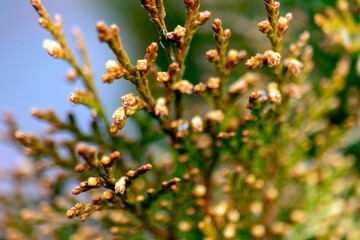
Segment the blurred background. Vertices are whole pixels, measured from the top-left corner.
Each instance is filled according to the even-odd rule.
[[[86,130],[90,117],[90,113],[80,106],[73,106],[68,99],[69,94],[82,85],[78,81],[71,85],[64,80],[64,76],[69,67],[65,62],[51,58],[42,47],[42,41],[47,38],[51,38],[50,34],[39,26],[37,22],[38,17],[28,0],[0,0],[0,26],[1,30],[0,39],[0,111],[13,113],[21,129],[28,133],[33,132],[37,134],[43,132],[47,127],[31,117],[29,110],[35,106],[41,109],[54,108],[60,117],[64,117],[68,111],[75,111]],[[148,18],[147,13],[141,6],[139,1],[111,0],[98,1],[94,0],[54,0],[50,1],[42,0],[51,16],[57,13],[62,15],[68,41],[73,48],[74,43],[71,33],[72,26],[79,26],[83,32],[92,61],[94,72],[97,80],[96,84],[103,102],[107,109],[109,115],[121,104],[120,97],[132,90],[131,85],[124,80],[117,81],[110,85],[106,85],[101,82],[101,76],[106,70],[104,65],[106,61],[114,57],[106,45],[98,41],[95,27],[96,21],[103,20],[109,25],[115,22],[120,28],[120,34],[123,44],[133,63],[144,56],[146,47],[152,42],[158,40],[158,36],[155,26]],[[201,27],[193,40],[187,63],[187,69],[184,78],[194,83],[203,81],[213,73],[214,67],[203,57],[206,51],[215,47],[215,43],[212,36],[211,21],[218,17],[222,19],[224,27],[232,29],[232,36],[229,44],[231,48],[248,50],[248,57],[257,52],[262,52],[270,47],[266,37],[257,30],[257,23],[266,18],[266,12],[262,0],[249,1],[245,0],[203,0],[201,10],[208,10],[212,12],[212,20]],[[284,16],[288,10],[294,14],[294,20],[285,41],[285,46],[294,41],[300,33],[306,29],[313,33],[312,44],[315,49],[315,60],[316,66],[312,79],[318,80],[323,76],[330,76],[328,69],[332,69],[336,62],[336,56],[332,57],[331,53],[325,52],[319,47],[322,42],[322,32],[312,23],[315,12],[324,12],[326,6],[334,5],[336,1],[318,0],[282,0],[280,14]],[[9,143],[0,140],[0,174],[14,167],[21,162],[22,155]],[[183,1],[165,1],[167,26],[169,31],[173,30],[178,24],[183,24],[185,20],[185,14]],[[159,50],[159,56],[156,63],[163,69],[167,68],[166,58],[163,51]],[[236,79],[246,70],[242,63],[231,76],[232,80]],[[5,132],[5,125],[0,122],[0,131]]]

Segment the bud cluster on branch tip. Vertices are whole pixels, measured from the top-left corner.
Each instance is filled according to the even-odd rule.
[[[219,87],[220,82],[220,78],[216,77],[210,77],[207,82],[207,87],[210,89],[218,89]]]
[[[227,54],[226,67],[227,70],[230,71],[240,62],[246,57],[247,53],[245,50],[238,51],[234,49],[230,49]]]
[[[120,159],[121,157],[121,153],[118,151],[114,151],[114,152],[109,155],[110,156],[104,155],[102,156],[100,161],[102,165],[107,166],[105,167],[110,167],[115,161]]]
[[[107,72],[102,75],[102,81],[105,83],[111,84],[115,79],[119,79],[123,77],[124,77],[124,75],[128,74],[126,70],[119,64],[115,63],[117,62],[113,60],[108,60],[105,65],[107,70]]]
[[[195,88],[193,89],[196,94],[200,96],[202,96],[206,93],[207,87],[207,85],[203,83],[199,83],[193,87]]]
[[[176,138],[180,139],[183,138],[187,137],[189,134],[189,133],[188,129],[189,125],[188,121],[187,121],[183,119],[179,119],[175,121],[172,121],[170,124],[171,131],[172,129],[175,133],[176,131]]]
[[[170,80],[170,76],[168,72],[158,72],[157,75],[157,81],[162,82],[168,82]]]
[[[68,82],[74,82],[77,77],[78,77],[78,73],[77,73],[76,69],[72,68],[70,69],[66,72],[65,77]]]
[[[264,57],[267,62],[269,66],[275,66],[280,64],[281,57],[280,53],[275,52],[272,50],[267,50],[269,51],[265,51],[264,56]]]
[[[192,85],[189,81],[185,80],[181,80],[179,81],[174,83],[173,86],[173,90],[178,91],[184,94],[191,95],[193,90],[193,83]]]
[[[206,59],[211,62],[217,62],[219,59],[219,55],[217,50],[215,49],[213,49],[206,52]]]
[[[294,43],[290,44],[289,49],[290,56],[295,58],[299,56],[304,47],[308,42],[310,38],[310,34],[308,31],[304,31],[299,37],[296,43]]]
[[[192,116],[191,123],[191,127],[193,132],[202,132],[204,128],[204,126],[202,118],[198,115],[197,115],[193,117]]]
[[[278,31],[278,37],[281,38],[282,38],[285,32],[288,28],[293,17],[292,13],[287,13],[285,17],[279,17],[278,22],[278,27],[277,25]]]
[[[173,178],[168,181],[163,181],[162,183],[162,187],[165,188],[169,188],[176,184],[180,182],[181,180],[182,179],[176,177],[174,178]]]
[[[213,110],[208,112],[206,115],[206,120],[210,122],[214,122],[219,124],[224,120],[225,116],[223,112],[221,110],[217,109],[218,110]]]
[[[142,174],[146,173],[146,172],[151,170],[153,166],[150,164],[146,164],[142,166],[137,169],[136,171],[132,170],[128,171],[126,175],[127,175],[128,178],[133,179],[137,177]]]
[[[263,55],[259,53],[255,54],[257,55],[251,57],[251,58],[247,60],[245,64],[247,69],[251,69],[252,70],[260,68],[264,66],[264,62],[265,60]]]
[[[154,110],[155,111],[155,115],[161,118],[163,117],[167,117],[169,113],[168,110],[167,106],[166,105],[166,99],[163,97],[161,97],[157,99],[156,102]]]
[[[88,181],[81,182],[79,186],[75,187],[72,191],[73,196],[74,195],[77,195],[83,192],[89,191],[91,189],[95,188],[99,188],[105,186],[105,181],[99,178],[94,177],[90,177],[88,180]]]
[[[72,218],[76,217],[80,217],[80,221],[84,222],[88,216],[90,214],[97,210],[97,207],[93,204],[87,204],[87,205],[80,203],[76,203],[75,207],[73,207],[67,211],[66,216],[71,219]]]
[[[168,32],[166,35],[166,39],[170,41],[179,41],[185,36],[186,32],[186,28],[183,27],[179,25],[177,25],[174,30],[173,32]]]
[[[284,60],[284,64],[285,68],[295,76],[298,76],[301,72],[303,67],[303,63],[300,61],[294,58],[287,58]]]
[[[124,177],[122,177],[116,182],[114,190],[115,190],[115,193],[119,193],[123,195],[125,193],[127,181],[129,180],[128,177],[122,176]]]
[[[64,58],[65,56],[65,55],[64,51],[59,42],[47,39],[43,41],[43,48],[48,51],[48,54],[53,57],[56,58]]]
[[[141,103],[137,97],[133,93],[129,93],[131,94],[124,95],[121,99],[123,103],[123,106],[115,110],[112,116],[114,120],[114,121],[111,126],[110,132],[113,134],[117,133],[118,131],[122,129],[125,125],[126,118],[132,115],[136,112],[136,110],[143,108],[142,104]]]
[[[209,11],[202,11],[204,12],[199,12],[196,18],[195,24],[197,25],[201,25],[203,24],[210,19],[211,15],[211,12]]]
[[[281,103],[282,97],[281,99],[281,94],[278,88],[278,84],[274,82],[272,82],[268,84],[268,97],[271,103]]]
[[[240,94],[244,94],[248,91],[248,87],[252,85],[255,81],[256,82],[260,80],[260,74],[250,72],[245,74],[244,75],[228,87],[228,92],[231,98],[232,97]]]
[[[261,21],[258,25],[259,32],[260,30],[262,33],[266,33],[270,32],[271,28],[271,26],[269,20],[264,20],[266,21]]]
[[[77,148],[77,152],[79,156],[83,157],[86,162],[91,166],[96,166],[97,162],[96,149],[97,148],[93,147],[88,148],[88,146],[84,144],[79,144]]]

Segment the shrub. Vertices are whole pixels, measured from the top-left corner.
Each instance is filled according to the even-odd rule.
[[[353,67],[359,50],[359,19],[356,14],[360,6],[359,2],[337,1],[336,8],[326,8],[326,15],[316,14],[313,21],[323,30],[323,49],[336,56],[337,64],[334,69],[318,70],[332,73],[319,79],[311,73],[316,65],[313,60],[313,47],[308,44],[311,32],[307,31],[300,34],[297,41],[287,46],[283,42],[294,16],[290,13],[280,17],[280,3],[273,0],[264,0],[267,18],[256,26],[269,40],[272,48],[249,57],[245,50],[228,49],[228,43],[231,39],[231,30],[224,27],[220,18],[213,19],[214,48],[203,54],[213,65],[216,73],[204,82],[194,79],[182,79],[187,68],[185,63],[193,37],[200,26],[212,18],[210,11],[200,11],[200,0],[184,0],[187,21],[170,32],[165,23],[165,10],[162,0],[140,0],[158,30],[159,42],[150,43],[143,58],[132,64],[119,36],[119,28],[114,24],[109,27],[103,22],[96,23],[98,38],[112,50],[115,60],[106,61],[106,71],[101,78],[104,83],[116,84],[115,80],[124,79],[130,81],[138,91],[121,97],[122,105],[114,111],[110,121],[96,90],[89,57],[79,28],[74,33],[83,64],[76,59],[64,36],[62,18],[58,15],[52,20],[39,0],[30,0],[39,15],[39,24],[50,32],[55,40],[44,40],[43,46],[53,58],[63,59],[72,67],[67,76],[68,81],[81,80],[85,89],[77,89],[68,97],[72,103],[86,106],[91,112],[92,119],[90,130],[86,132],[79,127],[74,114],[69,114],[66,120],[59,119],[54,110],[32,109],[31,115],[50,124],[46,137],[23,133],[17,127],[14,118],[8,115],[5,119],[9,126],[9,136],[18,143],[37,168],[33,173],[21,167],[12,178],[17,187],[15,196],[3,196],[1,203],[9,206],[0,233],[10,239],[228,239],[360,239],[359,209],[360,185],[356,157],[348,151],[357,146],[358,136],[359,97],[357,89],[348,84],[357,69]],[[131,117],[140,133],[134,140],[121,131]],[[167,54],[168,69],[161,69],[156,64],[160,44]],[[23,182],[34,182],[32,190],[40,195],[41,199],[30,198]],[[240,76],[232,70],[243,64],[248,70]],[[66,132],[72,140],[63,140],[56,135]],[[75,183],[71,196],[68,188]]]

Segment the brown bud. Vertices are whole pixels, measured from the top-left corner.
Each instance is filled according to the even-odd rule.
[[[195,132],[202,132],[204,127],[203,125],[203,121],[199,115],[194,116],[191,120],[191,127],[194,133]]]
[[[270,23],[267,19],[266,21],[261,21],[258,25],[259,32],[260,31],[263,33],[268,33],[270,31],[271,27]]]
[[[75,170],[77,172],[83,172],[88,169],[89,165],[86,163],[80,163],[76,165]]]
[[[170,76],[168,72],[158,72],[157,75],[157,81],[162,82],[168,82],[170,80]]]
[[[114,199],[115,197],[115,195],[113,191],[105,191],[104,193],[103,191],[102,198],[105,200],[110,201]]]
[[[218,32],[222,26],[222,23],[220,19],[218,18],[217,17],[214,21],[213,26],[212,24],[212,29],[216,32]]]
[[[146,191],[148,195],[152,195],[155,194],[156,191],[154,190],[156,189],[150,188],[148,189],[146,190],[148,191]]]
[[[69,209],[66,214],[67,218],[71,218],[70,219],[75,217],[77,213],[77,212],[76,208],[72,207],[74,208]]]
[[[129,170],[126,174],[127,177],[131,178],[135,176],[136,175],[136,171],[132,170]]]
[[[211,50],[210,50],[206,52],[206,59],[211,62],[214,62],[219,60],[219,56],[217,50],[215,49]]]
[[[212,78],[209,78],[207,83],[207,87],[211,89],[218,89],[219,87],[220,82],[220,78],[210,77]]]
[[[146,71],[148,66],[148,60],[144,59],[140,59],[142,60],[137,60],[137,62],[136,69],[140,71]]]
[[[206,21],[210,19],[211,15],[212,14],[208,11],[203,11],[205,12],[199,12],[196,19],[195,24],[200,25],[204,24]]]
[[[128,178],[126,177],[122,177],[116,182],[115,187],[115,193],[117,193],[124,194],[126,189],[125,189],[127,181],[128,181]]]
[[[212,122],[220,123],[224,120],[225,116],[223,112],[220,110],[211,110],[213,111],[209,111],[206,116],[206,120]]]
[[[103,201],[103,199],[99,196],[94,196],[92,199],[93,204],[98,205],[100,205]]]
[[[177,38],[181,38],[185,36],[186,32],[186,29],[185,28],[180,26],[181,25],[176,25],[178,26],[174,29],[174,33]]]
[[[145,196],[141,195],[137,195],[139,196],[136,196],[135,201],[139,203],[141,203],[145,201]]]

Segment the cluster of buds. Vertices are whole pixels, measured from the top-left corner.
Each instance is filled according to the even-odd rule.
[[[192,85],[189,81],[185,80],[181,80],[176,82],[173,84],[173,89],[174,91],[178,91],[184,94],[191,95],[193,90],[193,83]]]
[[[175,62],[173,62],[169,67],[167,72],[157,72],[157,81],[164,83],[167,88],[171,91],[171,84],[172,80],[179,71],[179,64]]]
[[[258,53],[256,55],[251,57],[251,58],[247,60],[245,64],[247,69],[252,69],[250,70],[258,69],[264,66],[264,62],[265,60],[263,55]]]
[[[76,70],[77,69],[72,68],[68,70],[65,75],[65,79],[69,82],[70,82],[70,83],[75,81],[75,80],[78,76],[78,74]]]
[[[120,159],[121,157],[121,153],[119,151],[115,151],[109,155],[103,155],[100,160],[101,164],[106,167],[111,167],[115,161]]]
[[[231,33],[230,29],[227,29],[223,30],[222,25],[222,21],[218,18],[216,18],[213,23],[212,28],[215,34],[215,38],[218,43],[219,41],[217,40],[220,40],[227,41],[229,37],[230,39]]]
[[[55,58],[63,58],[65,57],[65,53],[59,42],[52,40],[47,39],[43,41],[43,47],[46,51],[47,50],[49,55]]]
[[[130,116],[135,113],[135,111],[142,108],[143,106],[142,101],[132,93],[125,95],[120,99],[123,101],[123,106],[118,108],[113,114],[112,117],[114,121],[111,126],[110,132],[113,134],[117,133],[118,131],[122,129],[125,125],[126,118]]]
[[[88,215],[97,210],[97,207],[93,204],[87,204],[87,205],[80,203],[76,203],[75,207],[73,207],[67,211],[66,216],[71,219],[72,218],[76,217],[80,217],[80,221],[84,222],[88,216]]]
[[[269,20],[264,20],[266,21],[261,21],[258,25],[259,32],[260,31],[263,33],[269,33],[271,29],[271,26]]]
[[[88,180],[88,181],[81,182],[79,186],[75,187],[72,191],[73,196],[74,195],[77,195],[83,192],[89,191],[91,189],[103,187],[105,186],[105,181],[99,178],[94,177],[90,177]]]
[[[30,110],[32,116],[39,119],[46,120],[46,121],[54,123],[59,122],[59,121],[56,115],[55,114],[54,109],[50,108],[48,110],[44,111],[42,111],[38,108],[35,107]]]
[[[211,62],[215,62],[219,60],[219,54],[217,50],[216,49],[212,49],[207,51],[205,56],[208,61]]]
[[[168,110],[167,106],[166,105],[166,99],[163,97],[161,97],[157,99],[156,102],[154,109],[155,115],[161,117],[167,117],[169,113]]]
[[[272,50],[267,50],[269,51],[265,51],[264,56],[264,57],[267,62],[269,66],[275,66],[280,64],[281,57],[280,53],[275,52]]]
[[[284,91],[287,97],[289,97],[289,98],[297,100],[300,99],[302,94],[301,91],[300,87],[298,85],[291,83],[293,84],[290,84],[286,85]]]
[[[303,67],[303,63],[300,61],[294,58],[287,58],[284,60],[284,64],[285,68],[295,76],[298,76],[301,72]]]
[[[140,77],[144,79],[146,77],[150,70],[150,67],[156,59],[158,55],[157,52],[158,48],[158,44],[155,42],[153,42],[147,47],[145,57],[144,55],[144,59],[137,60],[136,71],[137,69],[140,73]]]
[[[204,12],[199,12],[196,18],[195,24],[198,25],[203,25],[207,21],[209,20],[211,16],[211,12],[209,11],[202,11]]]
[[[281,103],[282,97],[281,99],[281,94],[278,88],[278,84],[274,82],[272,82],[268,84],[268,96],[270,103]]]
[[[291,57],[295,58],[299,56],[301,52],[304,47],[308,42],[310,38],[310,34],[308,31],[304,31],[299,37],[296,43],[294,43],[290,44],[289,48],[289,52]]]
[[[279,17],[278,21],[277,30],[279,39],[282,39],[285,33],[289,26],[292,19],[293,19],[293,15],[291,13],[287,13],[285,17]]]
[[[197,115],[193,117],[192,118],[190,124],[193,132],[202,132],[204,128],[204,126],[202,118],[198,115]]]
[[[217,109],[218,110],[213,110],[208,112],[206,115],[206,120],[209,122],[214,122],[219,124],[224,120],[225,116],[223,112],[221,110]]]
[[[179,119],[175,121],[173,121],[171,122],[170,127],[172,131],[176,132],[176,137],[179,138],[183,138],[188,136],[189,134],[189,130],[188,132],[189,125],[188,121],[187,121],[183,119]]]
[[[112,60],[108,60],[105,65],[106,66],[107,72],[103,74],[102,79],[103,82],[106,83],[111,84],[114,80],[115,79],[119,79],[123,77],[127,72],[121,65],[116,63],[116,61]]]
[[[230,49],[227,54],[226,67],[227,71],[231,71],[238,63],[245,59],[247,52],[244,50],[238,51],[234,49]]]
[[[241,95],[246,93],[248,90],[249,86],[250,86],[255,82],[256,82],[260,80],[260,75],[256,73],[246,73],[240,78],[232,84],[230,85],[228,89],[228,93],[231,100],[234,96],[241,94]]]
[[[216,77],[210,77],[207,82],[207,88],[214,90],[219,88],[220,80],[220,78]]]
[[[162,183],[162,187],[165,188],[170,188],[181,181],[181,179],[176,177],[171,179],[168,181],[163,181]]]
[[[152,165],[151,164],[147,164],[140,167],[136,170],[129,170],[126,175],[126,176],[121,177],[115,184],[114,191],[115,189],[115,193],[119,193],[123,195],[125,192],[127,185],[131,183],[132,180],[134,180],[141,175],[151,170],[152,169]]]
[[[207,92],[207,85],[203,83],[198,83],[198,84],[194,86],[194,91],[197,95],[202,96]]]
[[[185,36],[186,32],[186,28],[183,27],[179,25],[177,25],[173,32],[168,32],[165,37],[167,39],[165,40],[172,41],[179,41]]]
[[[359,5],[358,1],[353,2],[345,0],[336,0],[336,6],[337,10],[333,8],[329,7],[326,8],[325,15],[319,13],[315,14],[314,19],[315,24],[321,28],[323,32],[326,36],[325,46],[333,48],[341,47],[347,51],[352,52],[356,52],[360,45],[357,39],[358,39],[359,35],[357,29],[359,25],[358,14]],[[354,6],[356,3],[357,7]]]
[[[275,52],[272,50],[268,50],[263,53],[265,54],[259,54],[259,53],[247,60],[245,64],[247,68],[252,70],[260,68],[264,66],[265,62],[270,66],[276,66],[280,64],[281,57],[280,53]]]
[[[267,91],[263,91],[261,90],[256,92],[252,92],[249,97],[249,102],[247,106],[249,109],[253,109],[256,103],[264,104],[268,102],[268,101],[273,104],[274,103],[281,103],[282,99],[281,93],[280,92],[278,88],[278,84],[274,82],[272,82],[268,84],[268,86]]]
[[[94,96],[92,93],[85,89],[75,89],[74,93],[71,93],[69,97],[69,99],[72,103],[77,104],[82,104],[87,106],[90,108],[95,108],[96,110],[97,106],[95,99],[94,101]]]

